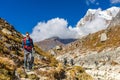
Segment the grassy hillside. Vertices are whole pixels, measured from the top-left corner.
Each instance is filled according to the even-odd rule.
[[[68,80],[72,79],[87,80],[92,80],[91,76],[90,76],[80,67],[75,67],[65,66],[56,60],[54,56],[53,57],[50,53],[42,51],[35,43],[35,52],[34,57],[35,55],[34,67],[33,74],[27,74],[23,68],[23,63],[24,53],[22,48],[21,47],[21,42],[23,38],[23,37],[19,32],[15,30],[13,26],[6,22],[5,20],[1,19],[0,20],[0,80],[17,80],[22,78],[26,79],[35,80],[57,80],[63,79]],[[44,78],[46,79],[41,79]],[[73,76],[70,76],[71,75]]]
[[[115,26],[113,27],[108,28],[110,29],[100,31],[96,33],[90,35],[85,38],[83,42],[83,48],[87,47],[86,48],[88,49],[97,51],[101,51],[106,48],[112,48],[120,46],[120,34],[119,36],[120,32],[120,26]],[[106,33],[108,38],[105,42],[101,42],[100,39],[100,35],[105,32]]]
[[[6,22],[5,20],[1,19],[0,20],[0,71],[1,77],[0,75],[0,80],[9,80],[14,78],[15,71],[18,70],[16,71],[22,70],[24,54],[21,43],[23,38],[23,37],[20,33],[15,30],[13,26]],[[44,52],[35,45],[35,54],[36,54],[43,57],[44,58],[45,56],[45,59],[42,60],[38,58],[35,58],[35,64],[36,68],[39,68],[39,65],[42,64],[46,64],[46,66],[56,66],[57,64],[57,62],[53,56],[52,56],[48,53]],[[25,75],[25,73],[22,74]]]

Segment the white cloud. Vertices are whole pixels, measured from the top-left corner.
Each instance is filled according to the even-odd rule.
[[[95,2],[95,0],[89,0],[90,2],[94,4]]]
[[[95,0],[86,0],[86,4],[89,6],[91,4],[100,5],[98,4],[100,3]]]
[[[76,29],[71,27],[72,26],[68,26],[68,22],[66,20],[59,18],[56,18],[52,19],[46,22],[40,22],[33,28],[33,32],[32,32],[31,36],[34,40],[35,41],[39,41],[52,37],[59,37],[64,39],[69,38],[77,38],[78,36]]]
[[[80,33],[82,37],[83,36],[90,34],[88,33],[94,33],[98,31],[106,28],[107,27],[105,22],[104,19],[100,18],[96,18],[96,19],[90,22],[87,22],[84,26],[80,28],[79,35]]]
[[[104,22],[106,22],[102,20],[104,19],[98,18],[97,18],[91,22],[87,22],[84,26],[80,27],[74,27],[74,28],[70,26],[68,26],[68,22],[66,20],[59,18],[56,18],[52,19],[46,22],[40,22],[33,28],[33,32],[32,32],[31,36],[35,42],[38,41],[39,41],[49,38],[54,37],[58,37],[63,39],[74,38],[79,38],[83,36],[90,34],[88,33],[93,33],[102,29],[105,29],[106,27]]]
[[[99,5],[98,1],[96,4],[97,5]]]
[[[114,4],[120,3],[120,0],[110,0],[111,3]]]

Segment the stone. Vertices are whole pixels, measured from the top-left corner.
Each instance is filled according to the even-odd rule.
[[[62,47],[60,46],[56,46],[55,49],[58,50],[62,50]]]
[[[49,51],[51,54],[52,55],[56,56],[57,54],[54,52],[56,51],[50,50]]]
[[[102,33],[100,37],[100,41],[103,42],[107,40],[108,38],[107,39],[107,34],[106,33]]]

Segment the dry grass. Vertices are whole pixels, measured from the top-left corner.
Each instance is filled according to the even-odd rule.
[[[46,52],[42,50],[37,46],[35,44],[35,51],[40,55],[46,57],[46,62],[49,63],[49,66],[55,66],[59,63],[58,62],[54,57],[55,56],[53,56],[49,53]]]
[[[66,75],[65,77],[65,70],[61,64],[59,65],[57,66],[59,67],[49,67],[49,69],[42,70],[38,71],[36,71],[38,75],[40,75],[48,78],[46,79],[48,80],[56,80],[57,79],[58,80],[65,79]]]
[[[7,58],[0,57],[0,80],[11,80],[14,76],[14,72],[16,68],[16,67],[13,61]]]
[[[21,66],[19,69],[18,67],[16,71],[20,78],[25,78],[27,75],[24,70],[23,68],[22,70]]]
[[[67,75],[68,73],[67,80],[93,80],[93,78],[85,72],[85,71],[82,67],[78,66],[74,66],[72,69],[68,70],[68,71]]]
[[[58,67],[52,67],[48,69],[37,71],[36,71],[38,75],[39,75],[49,78],[45,80],[62,80],[60,79],[69,80],[93,80],[91,76],[87,74],[83,68],[79,66],[70,67],[66,67],[62,64],[60,63],[56,66]]]
[[[118,65],[120,64],[112,60],[111,63],[111,65],[116,66],[114,65]]]
[[[98,51],[100,52],[101,51],[106,48],[107,48],[111,47],[109,48],[114,47],[112,48],[119,46],[120,44],[120,34],[119,36],[120,32],[120,26],[114,26],[116,27],[112,27],[106,30],[103,30],[93,34],[91,34],[84,39],[83,46],[84,48],[87,47],[87,49]],[[108,38],[109,39],[104,42],[101,42],[100,39],[99,35],[102,35],[100,34],[104,32],[106,32]]]
[[[5,68],[9,70],[14,70],[15,68],[15,63],[11,60],[7,58],[0,57],[0,67]]]
[[[0,80],[11,80],[11,76],[9,75],[0,73]],[[1,70],[0,69],[0,71],[1,71]],[[4,69],[4,71],[5,71],[5,70]]]
[[[3,47],[3,52],[5,53],[9,53],[10,52],[7,47]]]

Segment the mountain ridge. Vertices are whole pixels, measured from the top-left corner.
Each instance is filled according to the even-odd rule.
[[[51,49],[56,47],[57,46],[63,46],[70,43],[71,42],[73,42],[77,39],[61,39],[58,37],[51,37],[53,38],[49,38],[39,42],[36,42],[39,47],[44,50],[47,51]]]

